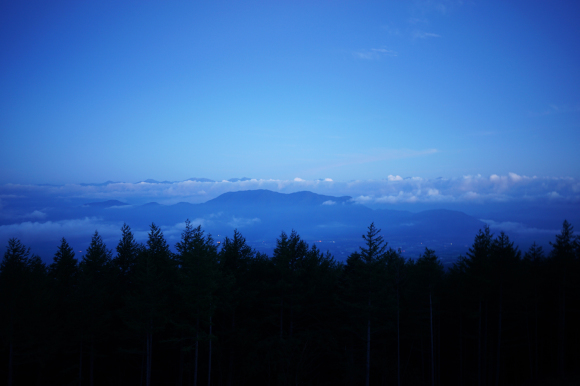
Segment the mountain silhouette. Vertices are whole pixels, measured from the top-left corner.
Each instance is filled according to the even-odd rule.
[[[298,192],[286,194],[263,189],[257,190],[250,190],[225,193],[205,203],[207,205],[218,205],[237,206],[235,205],[276,206],[284,207],[291,206],[304,206],[321,205],[329,201],[342,204],[350,204],[351,197],[348,196],[338,197],[322,195],[307,191]]]
[[[107,200],[109,201],[99,202],[94,202],[85,204],[85,206],[91,207],[94,208],[106,208],[120,206],[125,206],[129,205],[129,204],[116,200]]]

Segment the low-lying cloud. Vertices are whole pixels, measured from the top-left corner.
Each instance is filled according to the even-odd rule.
[[[227,224],[233,228],[243,228],[260,223],[262,221],[258,218],[244,218],[232,217],[232,218]]]
[[[187,181],[168,183],[110,183],[102,186],[73,184],[53,186],[6,184],[0,186],[0,194],[3,198],[2,204],[6,208],[14,198],[23,199],[81,200],[86,203],[116,199],[134,205],[138,205],[153,201],[165,204],[173,204],[179,202],[202,203],[227,192],[260,189],[266,189],[282,193],[291,193],[301,191],[308,191],[331,196],[351,196],[354,202],[366,204],[425,203],[478,203],[546,200],[568,202],[580,202],[580,180],[569,177],[547,177],[527,176],[510,173],[502,176],[494,174],[490,176],[469,175],[458,178],[444,178],[430,179],[419,177],[404,177],[397,175],[389,175],[382,179],[343,181],[335,181],[328,179],[306,180],[298,177],[291,180],[267,179],[252,179],[234,182],[226,181],[209,182]],[[45,212],[43,207],[30,209],[26,214],[31,220],[40,220]]]
[[[20,238],[24,236],[33,238],[40,241],[57,241],[65,235],[69,237],[84,236],[88,234],[93,234],[97,229],[103,238],[114,235],[116,236],[121,234],[120,227],[109,223],[104,222],[99,218],[88,218],[58,221],[34,222],[30,221],[0,226],[0,240],[8,239],[10,237]]]
[[[487,224],[491,230],[498,232],[502,231],[510,234],[515,233],[529,235],[536,235],[540,234],[553,235],[558,233],[560,231],[557,229],[541,229],[534,227],[529,227],[519,222],[511,222],[507,221],[501,222],[497,222],[493,220],[485,219],[481,219],[481,221]]]

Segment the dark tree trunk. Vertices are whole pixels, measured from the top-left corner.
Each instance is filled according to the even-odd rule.
[[[292,302],[290,302],[290,314],[289,331],[289,336],[292,337],[293,331],[293,311]]]
[[[423,339],[423,335],[424,334],[420,333],[420,340],[421,364],[421,377],[424,382],[426,378],[425,371],[425,360],[424,355],[425,357],[424,350]]]
[[[484,383],[489,384],[488,359],[488,347],[487,349],[488,341],[488,302],[486,301],[484,305],[485,314],[484,325],[484,330],[483,353],[483,366]]]
[[[208,369],[208,386],[212,385],[211,384],[211,379],[212,359],[212,318],[210,315],[209,322],[209,348]]]
[[[441,357],[442,359],[441,352],[441,329],[442,331],[441,324],[441,313],[440,311],[438,321],[437,342],[437,350],[438,354],[437,361],[437,384],[441,385]]]
[[[183,345],[184,337],[182,333],[179,346],[180,351],[179,354],[179,361],[178,376],[176,384],[178,386],[182,386],[183,384],[184,363],[184,356]]]
[[[146,386],[150,386],[151,384],[152,361],[152,333],[148,331],[147,336],[147,342],[146,363]]]
[[[42,376],[44,372],[44,364],[41,362],[39,365],[39,367],[36,376],[36,385],[39,386],[43,384],[42,380]]]
[[[227,385],[229,386],[233,386],[234,381],[234,356],[235,352],[233,342],[231,344],[229,356],[229,368]],[[236,333],[235,332],[235,311],[234,309],[232,316],[231,329],[232,327],[232,334]]]
[[[482,386],[482,302],[480,298],[479,305],[478,330],[478,386]]]
[[[539,367],[538,340],[538,302],[536,298],[535,311],[535,379],[538,379],[539,371]]]
[[[78,374],[79,382],[79,386],[82,385],[82,379],[83,355],[83,342],[82,339],[80,343],[79,356],[79,376]]]
[[[559,317],[558,330],[557,363],[558,375],[561,379],[565,377],[565,341],[566,337],[565,330],[565,299],[566,295],[565,288],[565,278],[561,286],[561,291],[559,305]]]
[[[142,355],[141,367],[140,376],[140,386],[143,386],[144,376],[145,372],[146,374],[146,368],[145,370],[146,365],[146,361],[147,339],[145,341],[145,350]]]
[[[397,385],[399,386],[401,385],[400,372],[400,308],[399,289],[397,285],[396,295],[397,297]]]
[[[370,345],[371,329],[371,325],[370,316],[367,322],[367,329],[366,360],[366,381],[364,385],[369,386],[370,378]],[[370,305],[370,300],[369,302],[369,307]]]
[[[94,386],[94,359],[95,355],[94,340],[94,336],[91,340],[91,345],[90,364],[90,386]]]
[[[198,372],[198,358],[199,338],[199,314],[196,321],[197,330],[196,328],[195,348],[194,367],[194,373],[193,386],[197,386]]]
[[[502,307],[503,293],[503,289],[500,289],[499,307],[498,330],[497,356],[496,376],[496,380],[495,382],[496,386],[500,385],[499,384],[500,374],[500,365],[501,343],[502,321]]]
[[[463,359],[463,321],[462,312],[460,312],[460,316],[459,337],[459,360],[460,364],[459,379],[459,385],[462,386],[463,384],[463,366],[464,368]]]
[[[280,314],[280,340],[284,339],[283,338],[283,298],[281,299]]]
[[[433,322],[432,301],[432,296],[431,292],[429,297],[430,303],[430,322],[431,344],[431,382],[432,386],[434,386],[435,382],[435,378],[434,374],[435,370],[434,359],[434,352],[433,331]]]
[[[528,357],[529,365],[530,377],[530,381],[533,382],[534,378],[533,357],[533,346],[530,328],[530,323],[529,319],[530,319],[529,311],[527,309],[526,316],[526,331],[528,347]]]
[[[8,373],[8,386],[12,386],[13,378],[13,344],[12,340],[10,340],[9,347],[9,354]]]

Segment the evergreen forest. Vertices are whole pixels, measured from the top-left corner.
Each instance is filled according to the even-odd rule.
[[[47,265],[17,239],[9,239],[0,267],[0,383],[10,385],[227,385],[531,385],[578,384],[580,380],[580,240],[566,220],[547,251],[534,244],[523,252],[502,232],[493,235],[488,227],[475,234],[472,246],[450,268],[445,270],[435,251],[427,248],[417,259],[407,259],[391,247],[374,223],[364,230],[359,248],[343,263],[301,239],[297,232],[280,233],[272,257],[253,250],[238,231],[220,243],[187,220],[179,242],[171,249],[159,227],[152,223],[146,244],[137,243],[129,226],[123,225],[120,242],[110,250],[96,231],[86,252],[79,258],[64,238],[59,242],[51,264]]]

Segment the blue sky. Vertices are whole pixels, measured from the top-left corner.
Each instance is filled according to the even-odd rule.
[[[246,176],[259,179],[330,178],[338,182],[356,179],[385,179],[389,175],[456,178],[466,175],[516,175],[580,178],[580,38],[580,3],[573,1],[415,1],[371,2],[289,1],[265,2],[83,2],[1,2],[0,14],[0,183],[73,183],[112,180],[133,182],[146,179],[181,180],[192,177],[219,179]]]

